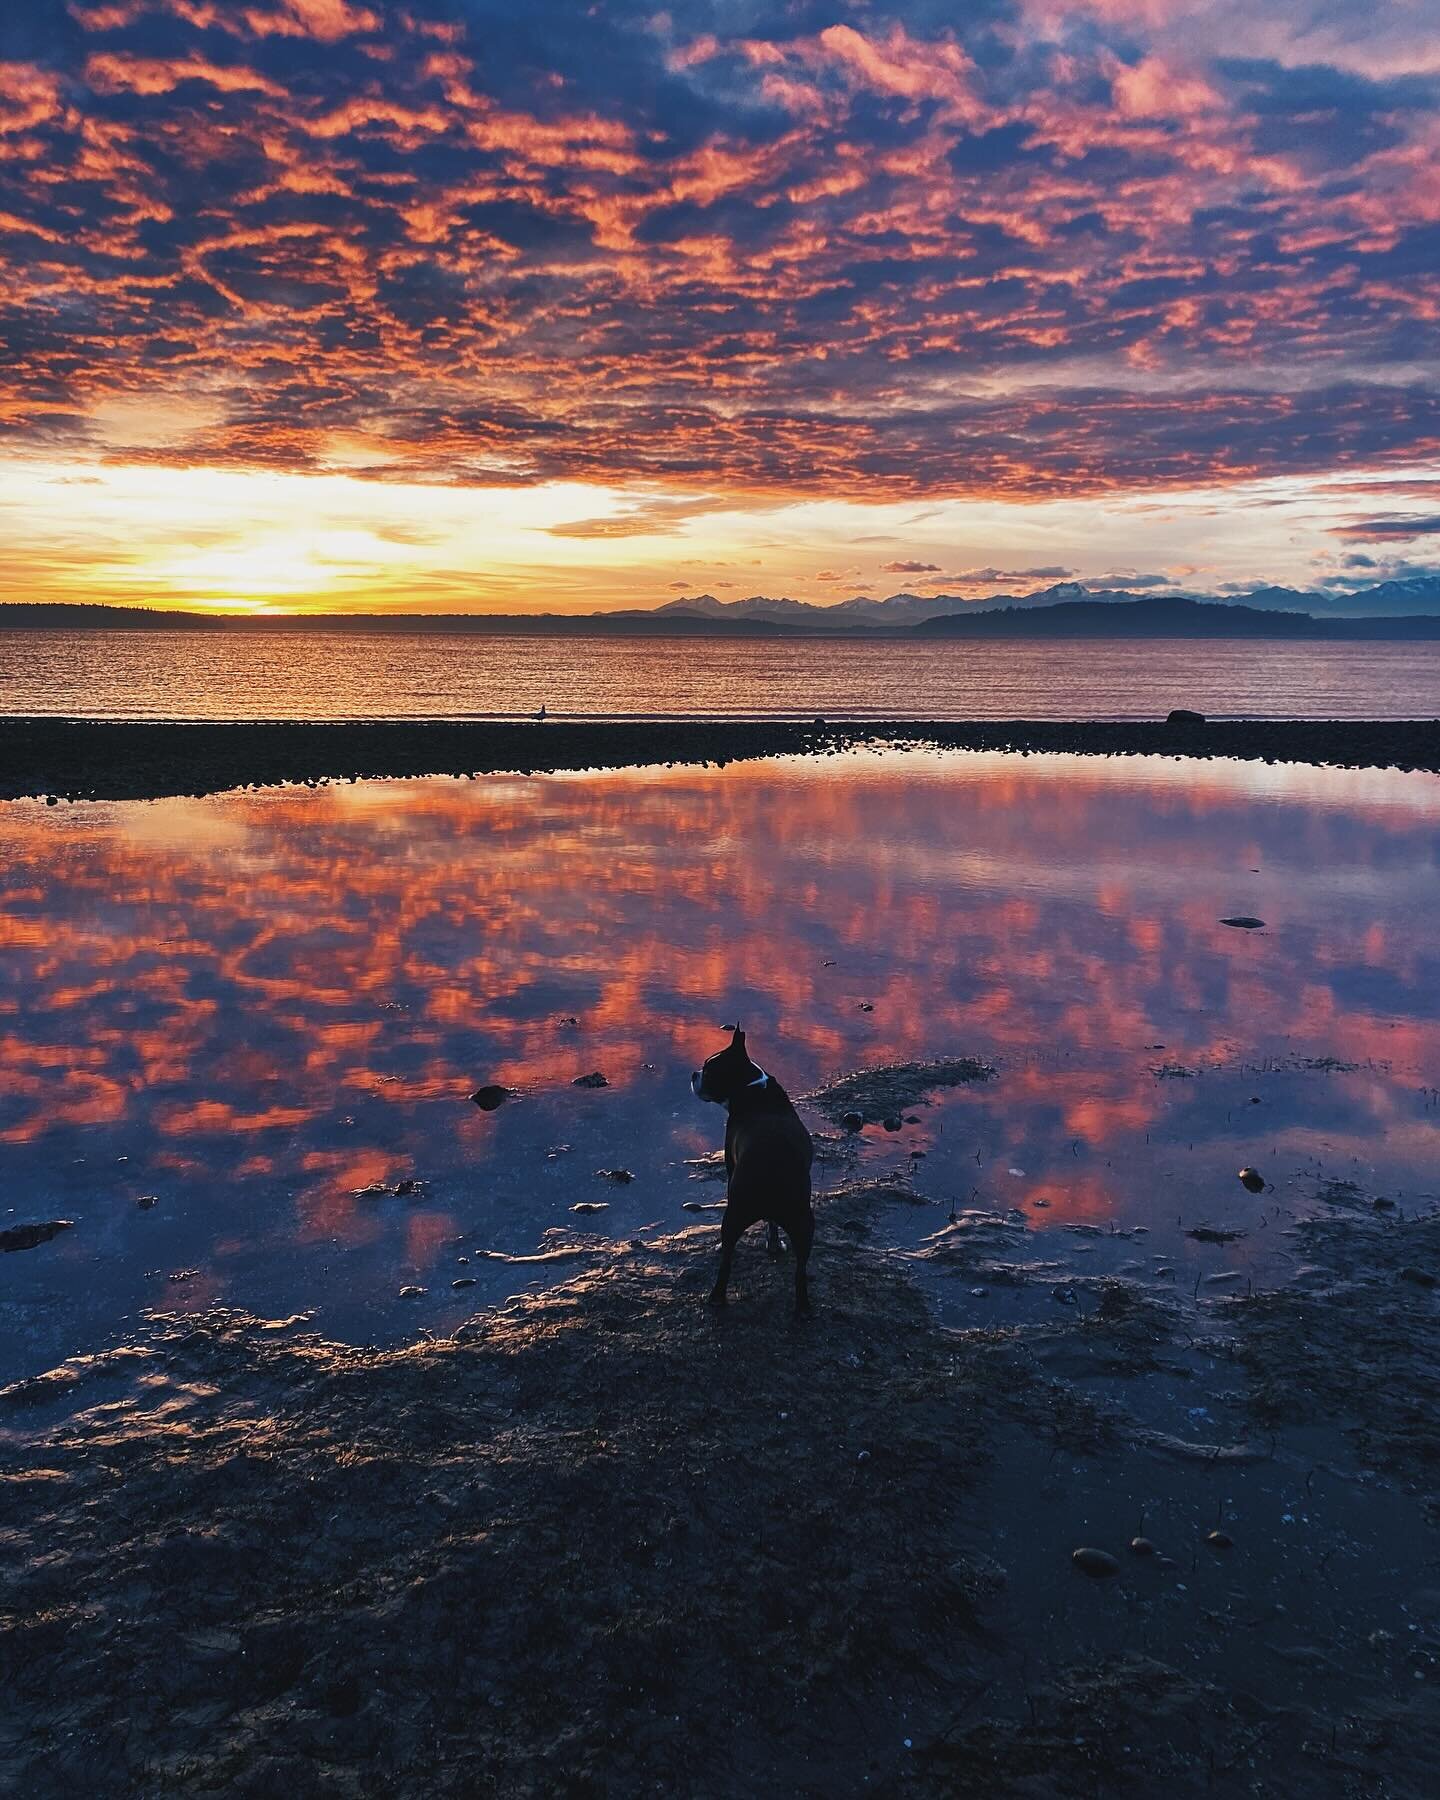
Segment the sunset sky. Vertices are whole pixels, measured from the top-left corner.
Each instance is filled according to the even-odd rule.
[[[91,600],[228,609],[584,610],[699,593],[839,599],[858,593],[1024,591],[1067,577],[1136,588],[1242,589],[1266,580],[1343,589],[1440,566],[1440,0],[973,0],[769,0],[524,0],[22,0],[0,16],[0,600]]]

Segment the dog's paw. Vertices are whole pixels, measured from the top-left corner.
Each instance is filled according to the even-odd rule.
[[[720,1290],[712,1290],[707,1297],[707,1304],[714,1308],[723,1308],[727,1302],[727,1296],[725,1292]]]

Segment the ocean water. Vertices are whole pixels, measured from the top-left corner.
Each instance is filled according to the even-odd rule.
[[[1096,1272],[1135,1265],[1173,1285],[1283,1278],[1287,1253],[1277,1222],[1320,1208],[1332,1180],[1408,1208],[1433,1204],[1440,1158],[1440,946],[1432,925],[1440,857],[1440,781],[1423,774],[1133,758],[860,753],[727,767],[351,785],[146,803],[0,806],[0,1225],[64,1217],[74,1229],[0,1267],[0,1380],[37,1371],[124,1334],[146,1307],[180,1311],[218,1302],[283,1316],[305,1311],[328,1336],[397,1342],[569,1271],[523,1261],[570,1229],[602,1244],[709,1224],[723,1189],[696,1162],[718,1148],[724,1120],[690,1096],[688,1076],[738,1016],[757,1060],[796,1094],[845,1069],[961,1053],[993,1064],[995,1079],[915,1105],[905,1126],[828,1147],[819,1187],[878,1173],[909,1180],[924,1202],[885,1219],[900,1250],[943,1228],[951,1208],[1021,1209],[1039,1244]],[[941,1298],[972,1323],[1051,1303],[1043,1285]],[[519,1098],[486,1115],[467,1096],[488,1081],[513,1086]],[[1248,1233],[1222,1248],[1184,1235],[1202,1222]],[[1271,1188],[1252,1198],[1235,1179],[1243,1163],[1261,1168]],[[409,1179],[424,1184],[413,1197],[363,1192]],[[1267,922],[1248,933],[1219,923],[1237,913]],[[824,1230],[814,1280],[824,1304]],[[598,1069],[608,1088],[572,1085]]]
[[[253,630],[242,632],[0,631],[0,712],[139,719],[276,719],[514,717],[545,707],[556,717],[813,716],[949,719],[1147,719],[1184,705],[1219,717],[1428,718],[1440,715],[1440,643],[1306,644],[1113,641],[975,643],[676,638],[627,639]]]

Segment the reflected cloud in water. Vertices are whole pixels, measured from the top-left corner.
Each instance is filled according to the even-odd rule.
[[[717,1123],[691,1103],[685,1076],[734,1016],[794,1093],[845,1067],[959,1051],[995,1062],[998,1081],[945,1098],[899,1137],[868,1133],[860,1162],[886,1168],[923,1149],[923,1187],[946,1203],[1029,1206],[1036,1225],[1239,1214],[1234,1168],[1258,1160],[1288,1203],[1303,1203],[1319,1169],[1400,1190],[1422,1186],[1440,1143],[1432,1089],[1440,1069],[1440,955],[1429,927],[1440,857],[1440,783],[1427,776],[1155,761],[867,754],[812,761],[487,781],[374,784],[59,811],[15,804],[0,815],[1,1146],[14,1216],[74,1216],[79,1228],[39,1253],[5,1259],[3,1373],[22,1372],[110,1334],[140,1307],[218,1298],[268,1311],[315,1307],[325,1330],[370,1339],[450,1323],[528,1271],[456,1260],[472,1250],[528,1251],[582,1199],[610,1202],[587,1226],[618,1235],[687,1223],[684,1158],[711,1149]],[[482,1080],[517,1088],[520,1099],[484,1116],[465,1097]],[[358,1190],[410,1176],[426,1183],[419,1199],[359,1197]],[[621,1190],[592,1173],[620,1163],[638,1178]],[[1218,923],[1238,911],[1269,921],[1253,934]],[[570,1083],[597,1067],[612,1086],[590,1094]],[[410,1282],[433,1289],[422,1302],[395,1299]]]

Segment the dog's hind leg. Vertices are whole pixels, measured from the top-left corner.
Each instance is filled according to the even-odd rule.
[[[796,1259],[795,1282],[795,1317],[800,1318],[808,1317],[810,1312],[808,1292],[807,1267],[814,1236],[814,1215],[807,1209],[803,1219],[790,1237]]]
[[[726,1292],[732,1268],[736,1243],[744,1228],[737,1213],[733,1207],[728,1206],[721,1223],[721,1240],[720,1261],[715,1282],[709,1297],[710,1303],[718,1307],[726,1302]]]
[[[768,1221],[767,1251],[773,1257],[777,1257],[784,1253],[779,1228],[774,1221]]]

